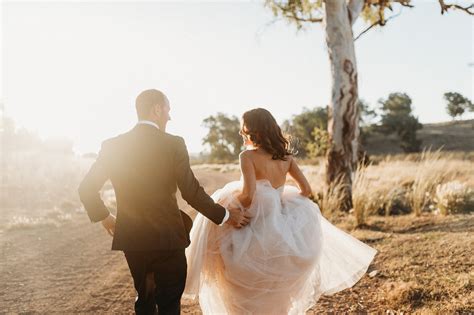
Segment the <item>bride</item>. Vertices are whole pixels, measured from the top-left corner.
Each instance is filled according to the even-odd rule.
[[[215,226],[198,213],[191,234],[191,245],[186,251],[188,270],[185,294],[188,298],[198,298],[203,314],[301,314],[314,305],[322,294],[331,294],[352,286],[364,275],[375,254],[375,250],[335,227],[321,215],[319,207],[308,198],[311,193],[310,185],[287,148],[288,144],[272,114],[265,109],[257,108],[244,113],[240,132],[246,145],[253,147],[240,153],[241,181],[231,182],[213,194],[213,198],[226,207],[238,207],[252,215],[250,224],[238,230],[228,225]],[[287,173],[293,178],[299,188],[285,184]]]

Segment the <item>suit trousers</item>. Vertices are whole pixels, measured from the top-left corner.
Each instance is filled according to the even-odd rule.
[[[158,314],[163,315],[180,314],[180,302],[185,286],[187,266],[184,248],[177,250],[143,251],[124,251],[125,256],[132,276],[137,294],[135,305],[135,311],[137,315],[145,315]]]

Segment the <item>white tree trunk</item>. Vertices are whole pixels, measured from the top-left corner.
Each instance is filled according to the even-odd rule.
[[[348,6],[349,14],[351,25],[353,25],[359,16],[362,11],[363,10],[365,1],[363,0],[348,0]]]
[[[359,113],[357,106],[358,98],[358,81],[352,25],[358,16],[362,8],[363,0],[351,0],[348,5],[347,0],[325,0],[325,20],[326,38],[331,66],[332,84],[332,93],[329,107],[328,130],[330,138],[330,148],[327,156],[326,175],[327,184],[333,184],[337,181],[342,181],[346,186],[344,199],[343,210],[349,210],[352,206],[352,176],[358,159]]]

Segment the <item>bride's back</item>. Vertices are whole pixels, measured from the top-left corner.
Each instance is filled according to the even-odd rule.
[[[256,149],[254,150],[250,150],[249,155],[251,157],[255,170],[255,175],[257,180],[268,180],[275,189],[285,184],[286,180],[286,175],[290,168],[292,156],[288,156],[285,161],[281,160],[276,160],[272,159],[272,155],[260,149]]]
[[[275,119],[268,110],[257,108],[244,113],[242,117],[242,125],[240,133],[243,137],[245,145],[251,145],[257,149],[244,151],[240,157],[241,166],[244,183],[243,191],[240,198],[243,204],[250,202],[255,189],[255,180],[268,180],[271,185],[275,188],[279,188],[285,184],[287,172],[294,179],[300,189],[301,195],[306,196],[311,195],[311,187],[288,150],[288,142],[283,135],[279,126]]]

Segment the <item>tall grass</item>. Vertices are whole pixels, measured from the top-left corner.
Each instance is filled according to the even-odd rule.
[[[42,209],[51,208],[67,201],[72,202],[79,203],[77,192],[77,188],[85,172],[94,160],[85,160],[73,155],[59,154],[51,154],[40,152],[26,152],[16,153],[4,152],[2,159],[1,174],[2,180],[1,184],[2,192],[2,198],[0,202],[3,208],[22,208],[30,210],[34,208]]]
[[[397,185],[392,182],[393,177],[380,178],[383,169],[377,166],[371,165],[365,166],[360,164],[355,173],[353,180],[352,198],[353,204],[353,211],[357,226],[364,226],[368,216],[376,214],[383,215],[388,215],[392,213],[402,213],[406,211],[404,198],[406,198],[406,183],[402,181]]]
[[[344,200],[344,192],[347,186],[341,181],[337,181],[333,182],[328,186],[325,181],[325,168],[322,163],[317,165],[303,165],[300,167],[310,183],[313,191],[314,200],[319,206],[322,213],[326,216],[331,216],[340,212],[340,207]]]
[[[367,171],[367,166],[359,165],[354,176],[353,181],[352,199],[353,203],[353,210],[357,226],[362,226],[366,223],[366,219],[369,214],[375,212],[379,205],[378,196],[375,194],[373,181],[370,180],[370,177]]]
[[[339,212],[340,208],[344,201],[344,192],[346,189],[346,184],[341,181],[332,182],[330,186],[324,185],[320,189],[320,191],[316,192],[314,201],[317,202],[323,214],[329,216]]]
[[[434,152],[428,151],[424,151],[416,168],[415,178],[411,190],[409,197],[409,203],[415,215],[419,216],[427,207],[433,199],[437,186],[446,181],[453,179],[454,175],[452,164],[448,159],[442,157],[439,150]]]
[[[360,166],[354,174],[352,191],[353,197],[353,214],[357,225],[362,226],[366,223],[367,217],[374,214],[385,215],[411,213],[419,215],[431,206],[436,204],[435,195],[437,186],[455,179],[470,189],[474,189],[474,162],[469,158],[464,158],[460,156],[438,151],[432,152],[426,151],[415,156],[408,156],[405,160],[401,155],[395,159],[387,157],[367,166]],[[324,166],[320,164],[316,166],[305,166],[303,170],[307,176],[314,191],[318,192],[316,199],[325,215],[337,212],[342,199],[340,194],[344,187],[333,182],[328,189],[324,181]],[[454,213],[459,211],[451,210],[450,212]]]
[[[66,216],[82,208],[78,197],[77,188],[85,173],[94,159],[85,159],[69,154],[29,151],[27,152],[3,152],[1,169],[0,198],[0,212],[2,216],[0,223],[0,228],[7,228],[12,229],[56,224],[64,221],[61,215]],[[51,218],[49,214],[57,210],[58,214]]]

